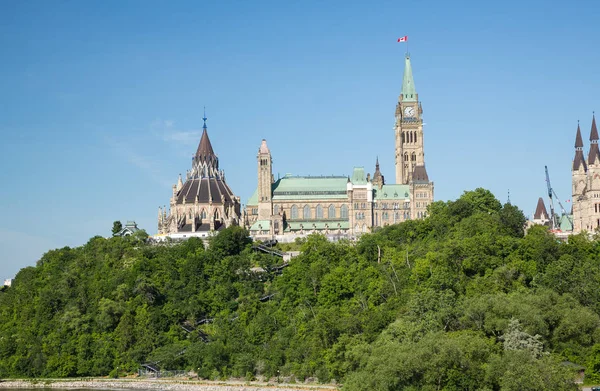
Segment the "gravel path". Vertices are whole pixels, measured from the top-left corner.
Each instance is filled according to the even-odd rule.
[[[338,390],[337,386],[319,385],[289,384],[278,384],[254,382],[219,382],[184,380],[145,380],[123,379],[74,379],[70,380],[60,379],[39,379],[37,380],[8,380],[0,381],[0,388],[60,388],[65,389],[70,388],[83,389],[87,388],[104,389],[141,389],[175,391],[297,391],[301,390],[310,391],[327,391]]]

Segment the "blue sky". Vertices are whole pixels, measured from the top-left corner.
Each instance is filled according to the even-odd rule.
[[[256,186],[256,153],[262,138],[266,138],[274,156],[274,173],[348,175],[354,166],[364,166],[371,173],[378,155],[383,175],[394,181],[393,138],[394,112],[402,81],[404,45],[396,42],[398,36],[408,35],[416,87],[424,108],[426,165],[438,200],[456,199],[465,190],[487,187],[504,203],[509,188],[512,202],[531,215],[538,197],[545,195],[544,165],[548,165],[554,187],[563,201],[570,198],[570,171],[577,120],[581,120],[584,139],[588,139],[593,109],[600,111],[599,4],[593,1],[554,2],[542,1],[376,1],[253,1],[171,1],[81,1],[0,1],[0,193],[3,219],[0,223],[0,277],[12,277],[21,267],[32,265],[49,248],[84,244],[92,235],[108,235],[114,220],[136,220],[140,226],[155,234],[158,205],[166,205],[178,174],[187,171],[199,140],[203,105],[207,107],[209,135],[231,188],[246,201]]]

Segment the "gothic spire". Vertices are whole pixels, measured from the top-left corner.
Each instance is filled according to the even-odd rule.
[[[207,131],[206,121],[207,119],[205,114],[203,118],[204,124],[201,139],[198,146],[197,151],[193,159],[193,168],[192,176],[201,177],[218,176],[218,172],[219,168],[218,163],[218,158],[214,152]]]
[[[595,117],[595,113],[593,113],[593,117],[592,122],[590,137],[590,141],[594,142],[595,141],[597,142],[599,139],[598,131],[596,126]]]
[[[588,156],[588,164],[590,165],[600,163],[600,152],[598,144],[598,140],[599,138],[595,120],[595,115],[593,114],[592,124],[591,128],[590,137],[590,150]]]
[[[414,83],[410,58],[411,57],[407,54],[405,58],[405,67],[403,79],[402,90],[401,95],[402,93],[402,100],[406,102],[413,102],[417,101],[417,95]]]
[[[379,162],[377,156],[376,160],[376,164],[375,171],[373,177],[373,184],[379,186],[380,189],[385,183],[385,180],[383,175],[381,174]]]
[[[587,171],[587,165],[584,158],[583,151],[583,143],[579,123],[578,124],[576,138],[575,147],[576,153],[575,151],[575,156],[573,162],[573,171],[576,171],[583,167],[584,171]]]
[[[575,145],[576,150],[579,148],[583,148],[583,143],[580,129],[579,122],[578,123]]]
[[[542,197],[539,197],[536,209],[533,216],[534,220],[549,220],[548,213],[543,200]]]

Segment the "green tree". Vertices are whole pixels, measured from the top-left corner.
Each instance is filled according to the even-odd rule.
[[[113,223],[112,230],[112,234],[113,236],[120,232],[121,231],[123,227],[121,222],[119,221],[114,221]]]

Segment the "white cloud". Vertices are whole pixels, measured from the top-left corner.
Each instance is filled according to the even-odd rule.
[[[201,136],[201,130],[185,130],[177,129],[175,125],[177,123],[173,120],[165,120],[157,119],[151,123],[151,128],[155,136],[159,139],[166,142],[175,144],[178,146],[182,146],[186,147],[197,144]],[[189,148],[185,150],[189,152]]]
[[[146,173],[150,177],[162,186],[168,189],[171,185],[171,181],[167,180],[160,169],[160,166],[156,164],[156,161],[145,156],[137,152],[133,142],[128,142],[124,140],[117,140],[107,135],[106,139],[107,143],[111,146],[116,153],[126,160]]]

